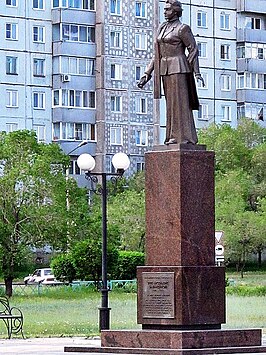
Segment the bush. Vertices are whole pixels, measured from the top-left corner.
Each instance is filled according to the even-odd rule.
[[[145,258],[144,253],[140,252],[132,251],[119,251],[119,253],[117,265],[116,269],[113,275],[112,274],[113,279],[122,280],[131,280],[136,278],[136,274],[137,266],[142,266],[145,262]]]
[[[228,295],[245,296],[266,296],[266,286],[254,286],[240,285],[238,286],[230,286],[226,287],[226,292]]]
[[[60,281],[67,281],[71,283],[76,277],[76,272],[73,261],[70,254],[65,254],[64,255],[60,255],[54,258],[51,263],[51,267],[53,270],[54,276]]]

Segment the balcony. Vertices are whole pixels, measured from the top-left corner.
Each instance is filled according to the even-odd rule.
[[[266,0],[237,0],[237,12],[249,12],[256,13],[261,15],[261,14],[265,13],[266,5]]]
[[[246,72],[248,72],[264,74],[265,72],[265,60],[254,59],[248,58],[242,58],[237,60],[237,72],[239,73],[248,71]]]
[[[67,23],[74,23],[86,25],[95,25],[96,20],[96,16],[95,11],[89,11],[85,10],[83,11],[74,9],[70,8],[72,9],[53,9],[52,12],[52,24]]]
[[[237,101],[240,102],[248,102],[262,104],[266,102],[266,90],[247,89],[238,89],[237,92]]]
[[[250,29],[238,29],[237,32],[237,42],[247,42],[262,43],[266,43],[266,30]],[[266,5],[266,0],[265,1],[265,7]]]

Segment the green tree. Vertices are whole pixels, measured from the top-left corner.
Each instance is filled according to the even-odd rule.
[[[108,222],[119,226],[121,247],[122,250],[140,251],[144,251],[145,235],[145,198],[144,173],[138,173],[127,181],[127,186],[121,193],[110,196],[108,202]]]
[[[208,149],[214,149],[216,158],[216,188],[215,192],[216,200],[216,229],[224,230],[225,234],[226,251],[227,257],[235,261],[239,269],[243,271],[248,253],[254,252],[258,253],[260,262],[261,253],[265,247],[265,216],[264,201],[266,194],[265,168],[266,154],[266,146],[264,142],[266,135],[266,129],[251,120],[244,119],[239,124],[237,128],[235,129],[227,125],[213,125],[208,128],[201,131],[199,135],[201,143],[206,144]]]
[[[26,248],[33,246],[42,246],[46,244],[56,247],[65,247],[67,226],[66,219],[67,214],[66,207],[66,182],[64,171],[69,162],[69,158],[61,151],[58,145],[52,144],[38,144],[35,132],[23,131],[18,131],[7,134],[3,131],[0,135],[0,159],[1,163],[0,186],[0,209],[1,213],[0,228],[0,261],[8,297],[12,295],[12,282],[15,276],[15,270]]]
[[[66,281],[70,282],[71,283],[76,277],[76,271],[73,260],[72,259],[72,255],[69,253],[65,254],[62,254],[57,256],[52,260],[51,265],[54,274],[57,280],[65,282]]]

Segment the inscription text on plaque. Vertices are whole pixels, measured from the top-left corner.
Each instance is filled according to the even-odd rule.
[[[143,305],[143,318],[175,318],[174,292],[174,272],[142,272],[143,290],[143,295],[142,299]]]

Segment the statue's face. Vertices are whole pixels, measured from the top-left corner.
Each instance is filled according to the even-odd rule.
[[[166,2],[164,8],[164,15],[165,19],[169,21],[170,20],[177,16],[176,12],[173,7],[172,4],[167,1]]]

